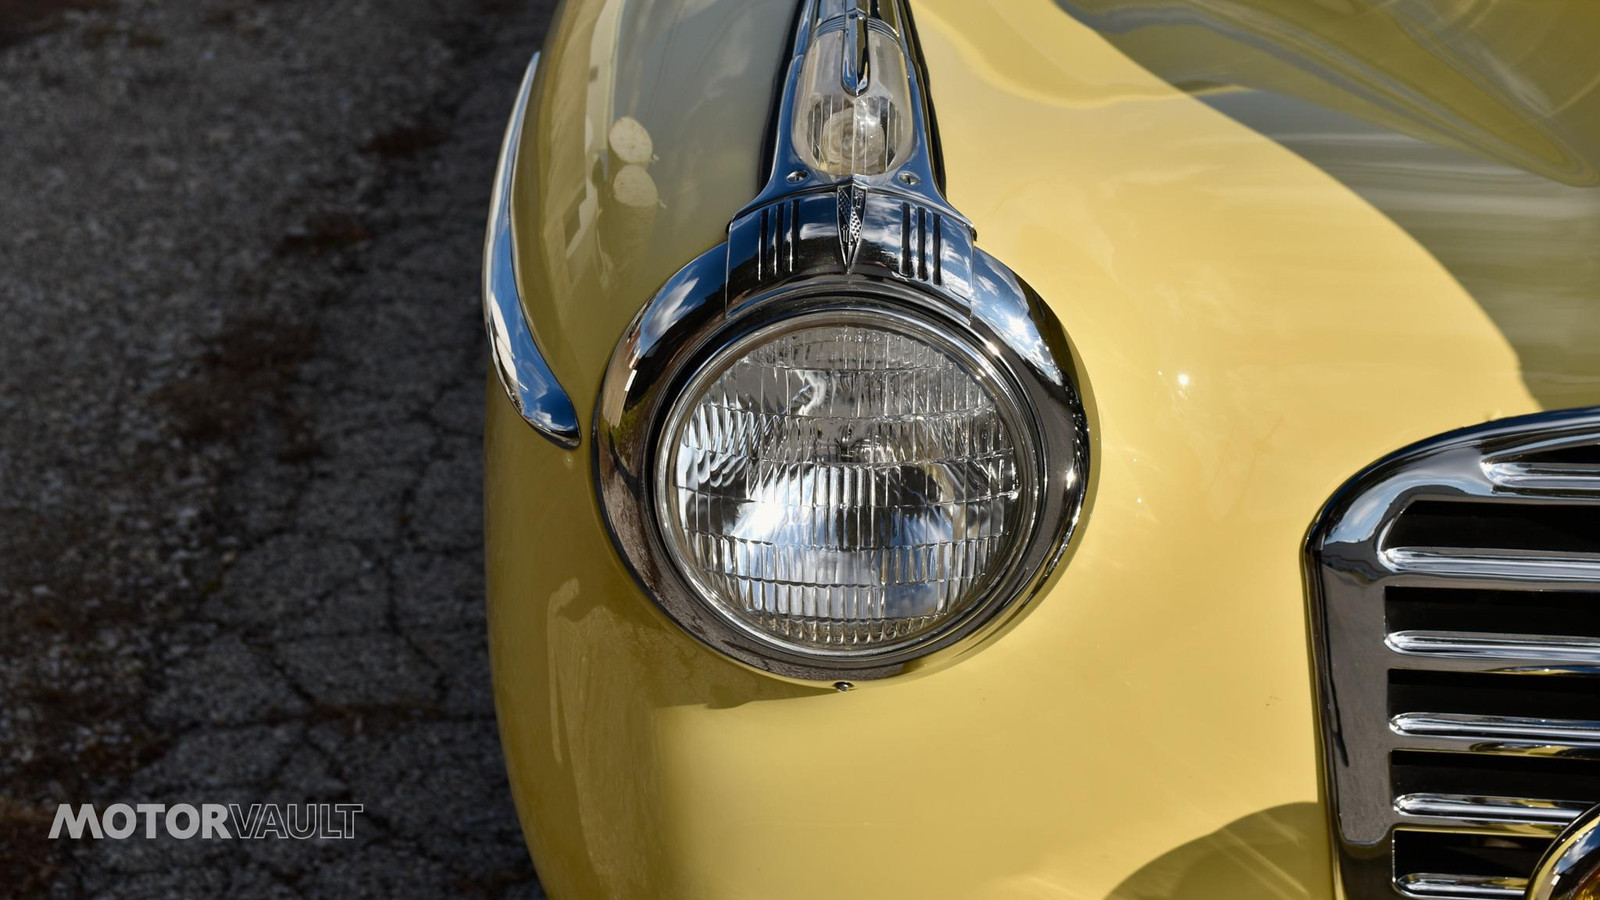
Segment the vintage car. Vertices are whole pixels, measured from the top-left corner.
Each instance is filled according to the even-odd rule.
[[[493,354],[486,433],[487,588],[496,702],[511,784],[532,855],[553,898],[1600,898],[1600,604],[1600,4],[1581,0],[567,0],[522,85],[505,138],[486,242],[485,307]]]

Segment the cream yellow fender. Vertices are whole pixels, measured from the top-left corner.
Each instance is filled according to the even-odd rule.
[[[1522,308],[1491,295],[1505,287],[1473,266],[1471,247],[1508,254],[1491,229],[1569,217],[1584,229],[1597,222],[1587,194],[1543,179],[1477,232],[1443,227],[1411,189],[1307,151],[1202,91],[1161,78],[1151,54],[1211,32],[1198,25],[1139,42],[1129,28],[1098,34],[1097,10],[1043,0],[917,0],[912,4],[940,129],[948,201],[975,225],[980,245],[1032,284],[1071,339],[1094,437],[1087,505],[1067,561],[1010,627],[934,670],[865,682],[848,692],[753,670],[696,641],[645,595],[614,546],[598,501],[593,425],[607,363],[640,308],[682,266],[726,239],[728,223],[767,180],[772,106],[796,8],[792,0],[627,3],[622,0],[568,0],[551,31],[512,144],[508,207],[516,293],[542,360],[572,406],[579,444],[570,450],[533,428],[494,377],[489,384],[485,484],[489,615],[497,708],[512,788],[539,874],[553,898],[1331,898],[1328,815],[1322,806],[1301,561],[1306,530],[1334,489],[1371,461],[1414,440],[1490,419],[1600,400],[1600,363],[1580,346],[1600,329],[1591,306],[1567,302],[1595,284],[1580,262],[1533,257]],[[1312,109],[1325,90],[1294,91],[1315,67],[1276,73],[1256,74]],[[1415,145],[1475,153],[1471,138],[1438,138],[1436,123],[1405,138]],[[1475,120],[1492,135],[1535,128],[1513,113]],[[1458,184],[1434,194],[1493,204]],[[1581,161],[1588,146],[1576,137],[1562,146]]]

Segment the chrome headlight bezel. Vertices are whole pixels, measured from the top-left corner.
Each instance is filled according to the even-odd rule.
[[[1061,558],[1077,522],[1086,492],[1089,457],[1088,421],[1073,380],[1060,369],[1043,369],[983,320],[935,295],[893,282],[826,276],[807,279],[744,301],[735,315],[724,315],[718,292],[696,304],[691,293],[656,311],[670,310],[681,315],[666,329],[646,311],[614,356],[597,411],[596,472],[607,520],[622,556],[652,599],[680,626],[714,649],[755,668],[808,681],[857,681],[891,676],[969,646],[1006,623],[1043,586]],[[914,641],[887,647],[819,651],[773,639],[735,620],[683,572],[664,533],[658,489],[663,455],[660,449],[673,406],[720,359],[768,333],[807,322],[864,318],[892,319],[933,335],[982,366],[1012,405],[1017,427],[1027,446],[1026,499],[1012,551],[992,575],[979,600],[959,616]],[[684,281],[712,288],[701,279],[714,264],[703,259],[687,268]],[[646,353],[640,339],[652,331],[659,335]],[[1062,342],[1051,359],[1071,360]]]
[[[771,651],[842,663],[865,659],[881,663],[920,655],[921,648],[954,632],[957,639],[1008,597],[1009,576],[1020,559],[1024,535],[1033,533],[1037,514],[1044,448],[1030,405],[1022,398],[1020,385],[966,335],[957,335],[948,325],[906,310],[903,304],[873,302],[859,294],[848,297],[818,297],[819,302],[801,309],[777,303],[771,316],[757,316],[740,328],[737,338],[724,332],[711,342],[715,350],[669,394],[674,399],[664,407],[651,449],[653,478],[650,483],[655,538],[676,571],[706,606],[718,614],[727,626],[743,633]],[[1019,488],[1016,515],[1002,553],[962,609],[924,634],[873,645],[820,645],[790,641],[755,628],[728,609],[728,600],[701,577],[669,530],[679,526],[667,485],[674,460],[672,450],[687,415],[708,385],[725,371],[726,363],[769,341],[801,329],[834,325],[856,325],[911,334],[958,358],[996,402],[996,407],[1016,443]]]
[[[1080,389],[1083,379],[1059,323],[1026,283],[974,243],[975,231],[941,194],[942,169],[913,22],[903,0],[866,4],[808,1],[801,5],[794,49],[774,123],[774,151],[768,184],[730,223],[727,240],[693,260],[664,284],[631,325],[611,358],[596,406],[594,468],[602,509],[621,556],[647,593],[673,621],[711,647],[751,667],[807,681],[856,681],[890,676],[957,654],[1003,626],[1046,584],[1066,551],[1083,508],[1090,472],[1089,421]],[[889,316],[938,337],[989,373],[1008,400],[1029,450],[1027,500],[1013,551],[971,608],[914,642],[828,651],[779,641],[732,620],[686,576],[664,537],[657,499],[660,436],[671,407],[713,360],[768,330],[800,319],[828,316]],[[886,171],[835,177],[812,171],[792,140],[805,58],[814,36],[843,29],[857,48],[889,36],[905,56],[911,78],[894,100],[913,123],[911,148]],[[870,72],[863,56],[843,72],[845,93],[858,96]]]

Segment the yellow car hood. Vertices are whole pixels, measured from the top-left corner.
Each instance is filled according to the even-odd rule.
[[[1446,30],[1398,17],[1409,5],[1352,2],[1060,4],[1047,0],[915,0],[953,201],[976,224],[979,244],[1028,280],[1054,309],[1079,352],[1095,439],[1091,505],[1060,576],[1008,633],[943,670],[838,693],[783,683],[741,668],[693,642],[644,597],[612,549],[593,495],[591,441],[568,453],[535,436],[493,389],[487,443],[490,616],[497,699],[513,789],[542,874],[555,897],[1325,898],[1331,893],[1300,572],[1301,540],[1321,505],[1342,481],[1385,452],[1444,430],[1547,407],[1600,403],[1597,206],[1586,132],[1523,101],[1539,96],[1589,122],[1590,82],[1568,72],[1559,84],[1517,74],[1534,52],[1456,39],[1516,28],[1487,3],[1434,3]],[[770,98],[793,2],[570,0],[546,52],[513,195],[520,280],[534,332],[587,423],[610,351],[644,301],[678,267],[723,239],[727,220],[758,188]],[[625,116],[652,134],[653,204],[620,187],[609,132]],[[1366,16],[1387,30],[1371,43],[1352,25]],[[1482,72],[1523,89],[1514,104]]]
[[[1592,51],[1600,32],[1600,6],[1581,0],[1556,0],[1538,5],[1478,0],[1280,2],[1276,0],[1154,0],[1132,3],[1102,0],[1059,0],[1059,5],[1146,71],[1315,165],[1396,223],[1472,295],[1517,352],[1525,382],[1544,408],[1596,403],[1595,376],[1600,362],[1600,106],[1600,57]],[[1003,19],[1023,9],[995,9]]]

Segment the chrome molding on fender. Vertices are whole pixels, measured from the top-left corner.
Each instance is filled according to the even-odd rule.
[[[1308,538],[1306,567],[1326,774],[1343,895],[1354,897],[1522,898],[1551,841],[1600,799],[1600,565],[1600,409],[1580,409],[1505,420],[1436,437],[1395,453],[1353,478],[1326,506]]]
[[[513,405],[531,428],[560,446],[571,450],[579,445],[580,430],[575,409],[540,352],[526,319],[517,285],[510,205],[512,183],[528,101],[540,58],[536,52],[526,69],[506,131],[497,167],[485,240],[483,271],[483,312],[496,374]]]
[[[620,552],[648,594],[681,626],[714,648],[753,667],[808,680],[884,678],[1001,622],[1040,588],[1065,552],[1084,500],[1089,470],[1088,424],[1066,336],[1037,294],[1003,264],[975,246],[974,228],[941,195],[937,140],[914,28],[904,0],[807,0],[801,5],[793,50],[781,88],[769,180],[753,201],[730,221],[727,241],[703,254],[670,278],[634,321],[610,361],[596,410],[596,476],[606,518]],[[980,354],[1027,404],[1036,463],[1022,548],[973,614],[907,648],[833,652],[826,660],[790,651],[730,626],[709,609],[669,559],[654,511],[654,442],[664,414],[701,366],[720,349],[789,320],[821,313],[904,316]],[[817,147],[803,148],[797,140],[802,85],[812,44],[836,40],[843,50],[838,68],[822,72],[851,97],[882,88],[871,81],[904,65],[909,104],[890,113],[910,118],[909,137],[900,145],[892,133],[864,165],[869,174],[828,174]],[[869,45],[896,47],[903,58],[867,51]],[[828,109],[812,107],[804,115],[823,116]]]

